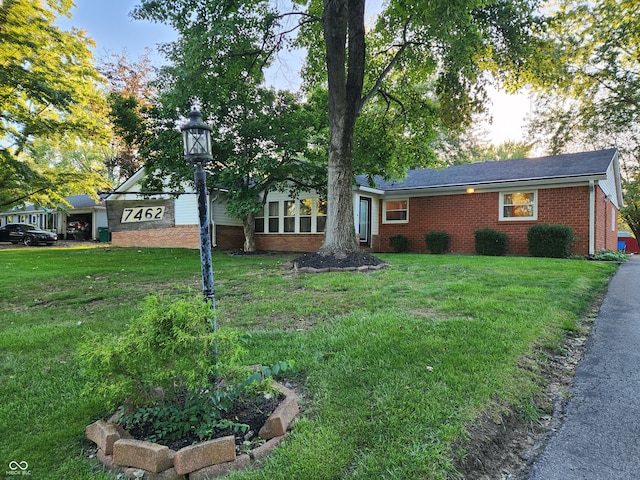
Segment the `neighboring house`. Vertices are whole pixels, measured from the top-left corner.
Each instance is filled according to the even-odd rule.
[[[636,238],[630,233],[622,231],[618,233],[618,250],[627,253],[637,254],[640,253],[640,245]]]
[[[96,201],[87,195],[65,197],[72,207],[50,209],[41,207],[37,208],[33,205],[28,205],[23,208],[0,212],[0,226],[10,223],[23,223],[32,224],[46,230],[56,231],[60,239],[75,239],[75,235],[80,228],[83,240],[97,240],[99,236],[99,228],[107,228],[107,221],[106,208],[103,200]]]
[[[442,229],[450,235],[450,253],[475,253],[474,230],[482,228],[493,228],[509,234],[508,254],[528,255],[527,229],[535,223],[568,224],[576,234],[572,254],[585,255],[603,249],[617,249],[618,208],[623,205],[617,151],[610,150],[515,160],[476,163],[440,169],[410,170],[402,181],[388,182],[376,177],[370,186],[365,176],[358,176],[353,184],[354,226],[362,249],[376,252],[391,251],[390,238],[399,234],[408,237],[411,252],[427,252],[423,234]],[[194,194],[185,194],[172,198],[166,195],[155,195],[146,200],[136,193],[144,172],[140,171],[116,190],[125,195],[113,194],[106,198],[113,244],[126,246],[170,246],[195,248],[199,247],[197,200]],[[318,250],[323,242],[327,207],[325,200],[314,192],[304,193],[296,200],[281,192],[269,192],[263,214],[256,217],[256,245],[259,250],[307,252]],[[223,192],[219,192],[211,198],[212,244],[221,249],[243,248],[242,222],[227,216]]]

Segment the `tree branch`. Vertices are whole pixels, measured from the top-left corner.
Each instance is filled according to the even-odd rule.
[[[368,93],[362,97],[358,110],[358,113],[366,103],[369,100],[378,93],[384,80],[396,65],[399,61],[405,51],[412,42],[407,41],[407,33],[411,17],[410,17],[404,27],[403,34],[403,43],[396,46],[400,47],[393,57],[378,77],[374,85]]]

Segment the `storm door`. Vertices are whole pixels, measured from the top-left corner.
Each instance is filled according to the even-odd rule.
[[[365,197],[360,197],[359,212],[359,237],[360,245],[365,246],[370,246],[371,228],[371,198]]]

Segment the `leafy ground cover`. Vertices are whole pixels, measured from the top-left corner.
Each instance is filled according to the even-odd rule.
[[[277,479],[464,478],[460,471],[474,426],[480,418],[500,417],[507,410],[532,422],[549,413],[538,410],[536,398],[544,388],[542,351],[559,351],[568,332],[576,331],[591,302],[604,290],[616,266],[610,263],[534,258],[379,254],[390,265],[379,271],[364,273],[299,274],[279,268],[296,255],[232,256],[217,252],[213,257],[219,324],[233,326],[251,334],[245,363],[269,365],[284,359],[295,362],[287,378],[301,395],[302,414],[289,438],[259,468],[234,474],[233,479]],[[200,288],[199,252],[179,249],[21,248],[0,251],[3,274],[0,297],[0,471],[12,462],[27,462],[33,478],[111,478],[87,452],[91,447],[84,437],[84,426],[111,413],[92,397],[83,394],[86,378],[77,359],[77,346],[91,334],[122,331],[150,292],[182,293]]]

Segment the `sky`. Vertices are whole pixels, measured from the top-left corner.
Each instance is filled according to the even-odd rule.
[[[157,52],[157,45],[175,39],[176,35],[172,29],[164,25],[132,19],[129,14],[139,2],[135,0],[74,0],[75,6],[71,11],[72,19],[60,18],[58,24],[67,31],[71,26],[84,29],[89,37],[95,41],[94,55],[99,59],[112,54],[125,54],[132,59],[136,59],[145,53],[145,47],[150,49],[154,55],[150,55],[155,62],[161,62],[162,58]]]
[[[135,60],[145,53],[146,48],[150,49],[149,56],[154,63],[161,64],[164,60],[157,52],[157,45],[175,39],[175,32],[167,26],[132,19],[129,14],[139,2],[138,0],[75,0],[75,6],[71,11],[72,19],[59,19],[58,24],[64,29],[68,29],[72,26],[83,29],[95,42],[94,54],[97,59],[105,58],[112,54],[125,54],[128,58]],[[493,118],[492,125],[486,125],[490,141],[496,145],[507,140],[523,141],[524,132],[522,128],[525,115],[530,111],[530,101],[526,94],[510,95],[502,92],[492,91],[490,97],[492,101],[489,111]],[[274,84],[280,88],[296,90],[300,83],[297,73],[296,62],[276,61],[268,74]],[[380,0],[374,0],[366,4],[379,5]]]

